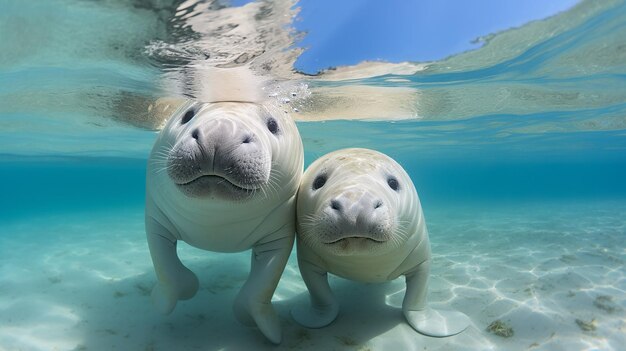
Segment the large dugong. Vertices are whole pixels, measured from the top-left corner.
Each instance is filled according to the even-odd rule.
[[[441,337],[461,333],[469,324],[469,318],[460,312],[434,310],[426,305],[426,299],[431,257],[429,239],[419,199],[410,177],[398,163],[384,154],[369,149],[344,149],[322,156],[310,165],[303,176],[297,199],[297,248],[299,269],[309,291],[311,306],[294,308],[291,314],[297,322],[306,327],[319,328],[331,323],[338,314],[339,306],[330,289],[327,278],[327,272],[349,279],[365,282],[382,282],[395,279],[401,275],[406,276],[406,289],[402,309],[408,323],[416,330],[425,335]]]
[[[162,313],[168,314],[173,310],[178,300],[190,299],[198,291],[198,278],[181,263],[176,251],[177,240],[199,248],[219,252],[235,252],[252,249],[251,271],[247,280],[237,296],[234,308],[237,319],[248,325],[256,325],[271,342],[280,343],[281,331],[278,318],[271,303],[271,299],[284,269],[293,245],[295,234],[295,197],[303,171],[303,148],[300,136],[293,120],[283,111],[277,112],[262,104],[243,102],[223,102],[207,103],[191,102],[183,105],[167,123],[155,142],[147,165],[147,186],[145,219],[148,244],[158,281],[152,292],[153,302]]]

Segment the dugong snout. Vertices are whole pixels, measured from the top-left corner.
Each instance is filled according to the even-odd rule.
[[[326,242],[331,243],[348,238],[364,238],[380,242],[389,240],[391,227],[390,215],[391,215],[382,198],[367,191],[346,191],[332,198],[326,205],[324,211],[334,225],[328,228]]]
[[[271,149],[263,144],[263,139],[242,121],[226,118],[216,118],[195,126],[184,131],[185,134],[172,149],[168,158],[168,174],[184,193],[191,196],[202,196],[211,193],[211,188],[228,186],[230,190],[252,190],[257,189],[268,182],[271,169]]]
[[[253,144],[258,141],[258,138],[252,130],[241,121],[225,118],[216,118],[193,128],[189,132],[189,137],[193,138],[202,149],[214,151],[217,144],[226,149],[234,147],[243,144]]]
[[[336,217],[342,232],[356,232],[365,235],[373,230],[381,217],[385,217],[389,215],[388,211],[384,207],[383,199],[368,192],[357,193],[351,192],[347,192],[335,197],[328,203],[330,213]]]

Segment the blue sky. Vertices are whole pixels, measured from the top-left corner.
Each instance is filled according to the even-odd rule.
[[[300,0],[297,6],[302,9],[294,25],[297,30],[307,32],[305,38],[296,45],[307,49],[296,62],[296,69],[308,73],[315,73],[322,69],[334,66],[355,64],[364,60],[381,60],[390,62],[439,60],[453,54],[479,47],[471,42],[475,38],[508,28],[522,25],[532,20],[544,18],[572,7],[578,0],[392,0]]]

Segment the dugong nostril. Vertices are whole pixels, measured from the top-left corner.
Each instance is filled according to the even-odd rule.
[[[377,209],[383,206],[383,204],[382,200],[376,200],[374,203],[374,209]]]
[[[341,204],[336,200],[331,200],[331,208],[334,210],[341,212],[342,208]]]

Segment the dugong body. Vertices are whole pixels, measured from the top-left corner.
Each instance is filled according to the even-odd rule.
[[[153,302],[162,313],[169,314],[178,301],[193,297],[198,289],[198,278],[177,258],[176,245],[179,240],[201,249],[220,252],[235,252],[252,249],[251,271],[236,300],[234,308],[237,319],[249,325],[256,325],[267,338],[276,343],[281,341],[281,331],[278,319],[271,304],[271,299],[292,248],[295,234],[295,197],[303,170],[303,153],[302,142],[294,122],[284,112],[274,112],[261,104],[241,102],[206,103],[190,102],[182,106],[167,123],[157,138],[148,162],[145,218],[147,239],[158,281],[152,293]]]
[[[328,272],[348,279],[365,282],[381,282],[393,280],[402,275],[406,277],[406,290],[402,307],[404,315],[411,326],[422,334],[439,337],[457,334],[469,326],[469,319],[463,313],[452,311],[436,311],[427,307],[426,298],[431,256],[428,234],[419,199],[410,177],[398,163],[384,154],[369,149],[343,149],[323,156],[309,166],[302,179],[297,201],[297,247],[299,268],[310,294],[311,307],[292,309],[292,317],[305,327],[318,328],[331,323],[338,314],[339,306],[330,289],[327,279]]]

